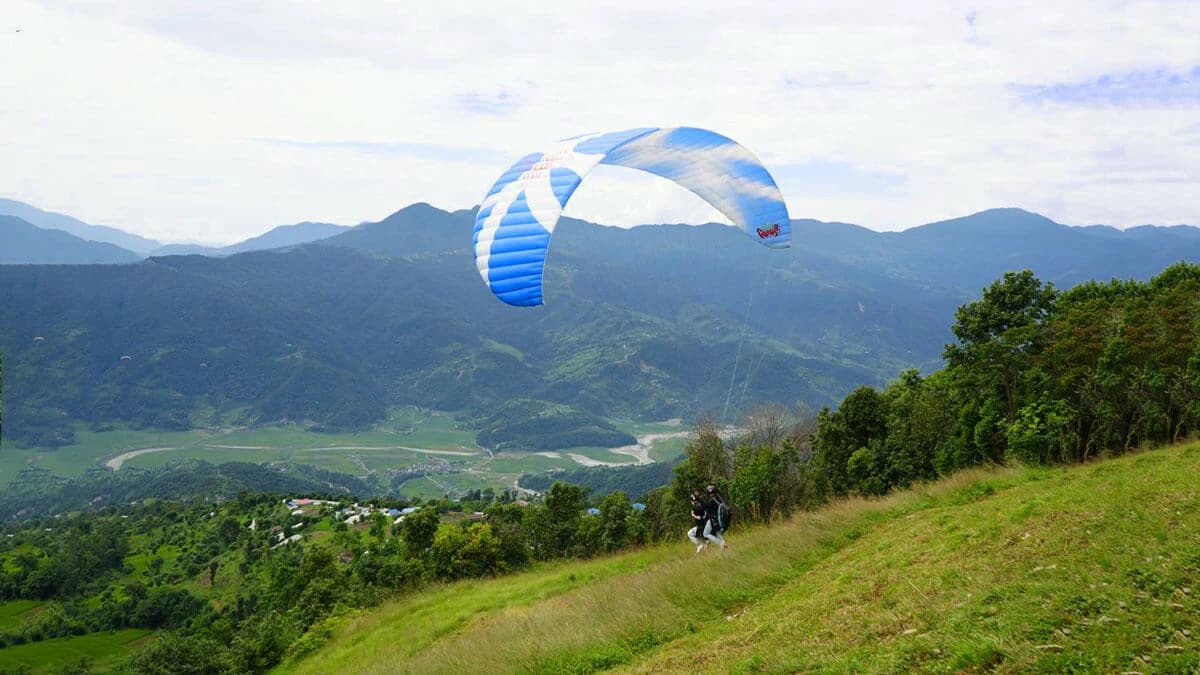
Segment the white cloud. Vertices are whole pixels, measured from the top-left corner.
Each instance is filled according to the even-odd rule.
[[[1021,206],[1069,223],[1200,222],[1200,154],[1195,152],[1197,104],[1171,96],[1084,107],[1060,100],[1023,100],[1021,93],[1146,72],[1189,73],[1200,64],[1200,4],[1184,2],[950,2],[909,3],[891,10],[872,2],[831,4],[691,2],[685,17],[674,2],[641,1],[636,12],[604,10],[595,3],[169,3],[156,0],[69,3],[8,0],[0,27],[0,195],[162,239],[237,240],[286,222],[321,220],[348,223],[377,219],[416,200],[452,209],[473,206],[511,161],[556,139],[589,131],[684,124],[712,128],[746,145],[768,165],[846,166],[845,176],[902,176],[901,187],[817,193],[781,182],[793,216],[851,221],[882,229],[908,226],[996,206]],[[711,219],[714,212],[693,195],[644,173],[605,169],[591,175],[568,206],[567,215],[617,223]]]

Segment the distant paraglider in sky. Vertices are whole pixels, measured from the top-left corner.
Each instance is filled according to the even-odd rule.
[[[129,355],[122,355],[120,358],[121,361],[127,361],[132,360],[132,357]]]
[[[704,199],[749,236],[772,249],[790,247],[791,235],[788,213],[780,191],[768,171],[750,151],[725,136],[699,128],[681,127],[673,128],[641,128],[608,133],[589,134],[564,140],[545,151],[526,155],[500,176],[481,203],[474,225],[474,248],[477,267],[487,286],[504,302],[518,306],[534,306],[543,304],[542,278],[550,237],[565,205],[582,180],[598,164],[615,165],[645,171],[671,180]]]

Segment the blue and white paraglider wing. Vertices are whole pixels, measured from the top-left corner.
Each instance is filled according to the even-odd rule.
[[[704,129],[682,127],[667,129],[645,128],[580,136],[559,142],[552,149],[523,157],[498,179],[482,202],[474,225],[474,248],[477,267],[484,281],[501,300],[516,306],[542,305],[542,275],[551,234],[565,205],[584,177],[599,163],[638,169],[666,178],[697,194],[750,236],[772,248],[790,247],[791,232],[786,206],[777,185],[758,159],[747,149],[728,138]]]

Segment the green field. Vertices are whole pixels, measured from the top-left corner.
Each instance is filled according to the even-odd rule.
[[[0,632],[17,630],[26,619],[36,614],[42,603],[34,600],[17,600],[0,603]]]
[[[99,667],[125,656],[149,635],[149,630],[124,630],[115,632],[97,633],[77,637],[52,639],[0,649],[0,672],[17,671],[21,668],[27,668],[31,672],[47,672],[62,666],[76,663],[85,658],[92,667]]]
[[[487,472],[471,473],[464,473],[443,474],[412,479],[403,483],[400,488],[400,492],[407,497],[424,499],[439,498],[448,494],[457,495],[470,490],[483,490],[490,487],[494,490],[512,489],[512,482],[517,476],[506,477]]]
[[[575,461],[565,457],[550,457],[529,453],[522,453],[509,452],[496,454],[494,458],[480,463],[480,468],[485,468],[498,474],[505,474],[518,476],[524,473],[547,471],[557,469],[573,469],[579,466]]]
[[[562,563],[499,579],[458,584],[420,593],[345,621],[324,648],[302,662],[284,665],[282,672],[580,672],[616,668],[648,672],[1194,672],[1200,669],[1200,466],[1200,445],[1193,444],[1070,468],[1017,468],[966,471],[934,484],[875,500],[852,499],[775,525],[730,533],[731,551],[698,555],[681,542],[588,562]]]

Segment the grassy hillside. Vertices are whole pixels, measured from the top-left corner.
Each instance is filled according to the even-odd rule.
[[[1200,470],[1200,445],[1190,444],[1067,469],[1006,469],[964,472],[942,482],[878,500],[850,500],[772,527],[731,533],[731,552],[696,555],[683,543],[585,563],[561,564],[491,581],[459,584],[416,595],[332,626],[328,643],[309,658],[284,665],[287,672],[584,672],[614,668],[640,671],[767,672],[951,672],[994,669],[1003,672],[1191,672],[1200,667]]]

